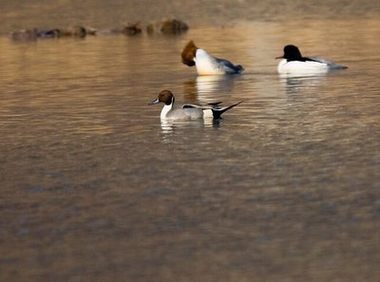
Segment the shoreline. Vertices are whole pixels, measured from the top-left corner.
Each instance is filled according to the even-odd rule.
[[[205,3],[199,0],[189,2],[185,1],[178,1],[174,3],[168,3],[163,0],[152,1],[142,0],[143,1],[133,0],[127,2],[120,0],[111,0],[106,2],[95,0],[86,0],[78,2],[72,0],[60,1],[56,0],[48,3],[42,0],[30,1],[22,0],[15,3],[8,0],[1,4],[2,16],[0,20],[0,34],[8,34],[16,30],[31,28],[47,28],[64,27],[76,25],[90,26],[98,29],[118,27],[132,23],[141,22],[145,24],[153,23],[168,18],[175,18],[186,22],[190,27],[215,26],[222,26],[246,22],[280,22],[292,20],[312,20],[318,19],[322,20],[369,19],[380,19],[380,6],[376,1],[368,0],[362,1],[354,0],[349,3],[340,0],[323,2],[313,0],[307,3],[281,0],[274,3],[265,1],[245,0],[212,0]]]

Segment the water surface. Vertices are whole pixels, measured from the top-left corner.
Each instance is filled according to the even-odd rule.
[[[0,118],[0,210],[0,281],[7,281],[349,281],[376,281],[379,277],[380,250],[379,233],[380,206],[379,191],[379,124],[380,22],[376,20],[313,21],[278,23],[250,22],[224,28],[214,27],[196,28],[180,37],[148,36],[131,37],[117,36],[89,37],[83,40],[64,39],[17,43],[3,36],[0,40],[0,83],[1,87]],[[227,103],[244,102],[225,114],[223,120],[216,122],[161,123],[159,117],[160,107],[147,105],[163,89],[173,90],[177,103],[223,101]],[[299,45],[305,55],[320,55],[349,66],[348,70],[321,76],[286,78],[278,77],[275,57],[281,55],[283,46],[289,43]],[[213,54],[244,65],[246,71],[242,76],[224,77],[197,77],[194,69],[180,63],[180,51],[190,38]]]

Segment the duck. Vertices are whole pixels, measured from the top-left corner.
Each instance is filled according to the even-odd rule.
[[[300,75],[317,74],[321,74],[326,73],[333,70],[347,69],[347,66],[335,63],[331,61],[322,58],[314,57],[303,57],[298,47],[290,44],[285,46],[283,50],[283,55],[275,58],[281,60],[278,65],[277,69],[279,74],[293,74]]]
[[[158,104],[163,102],[164,105],[161,111],[160,118],[162,120],[180,121],[184,121],[204,119],[212,118],[213,119],[221,119],[221,115],[228,110],[240,104],[243,101],[227,106],[223,106],[219,105],[223,102],[208,103],[206,106],[204,106],[193,104],[185,104],[179,107],[174,107],[175,102],[175,98],[173,93],[169,90],[162,90],[158,95],[158,97],[151,102],[150,105]]]
[[[195,65],[198,75],[216,75],[235,74],[239,74],[243,72],[244,68],[240,65],[236,65],[229,61],[225,59],[218,58],[211,55],[205,50],[197,47],[191,39],[184,48],[181,54],[183,64],[191,67]]]

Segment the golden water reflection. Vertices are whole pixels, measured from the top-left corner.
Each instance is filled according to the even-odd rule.
[[[375,281],[379,276],[379,150],[379,88],[380,58],[378,53],[380,25],[378,20],[361,20],[340,21],[250,22],[230,27],[196,27],[181,37],[147,37],[102,36],[77,40],[48,40],[17,44],[4,37],[0,39],[0,157],[0,213],[0,281],[217,281],[306,281]],[[243,101],[240,105],[225,113],[220,123],[160,123],[160,107],[147,106],[160,90],[168,88],[174,92],[178,103],[201,103],[222,101],[226,104]],[[277,74],[275,57],[289,41],[298,45],[308,54],[324,56],[349,66],[349,70],[320,77],[282,78]],[[213,54],[244,64],[246,72],[237,77],[198,78],[194,70],[181,64],[179,53],[190,38]]]

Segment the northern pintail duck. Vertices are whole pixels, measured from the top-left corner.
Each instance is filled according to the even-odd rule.
[[[170,120],[177,121],[194,120],[208,118],[219,119],[224,112],[232,108],[241,103],[241,101],[232,105],[223,107],[220,102],[210,103],[206,106],[197,105],[193,104],[185,104],[179,107],[174,107],[175,102],[175,98],[172,92],[168,90],[162,90],[158,95],[157,99],[153,100],[150,104],[157,104],[161,102],[165,104],[161,111],[160,118],[163,120]]]
[[[244,69],[241,65],[235,65],[227,60],[218,58],[213,56],[209,54],[203,49],[198,48],[191,40],[185,47],[181,53],[182,61],[185,64],[189,66],[196,66],[197,72],[200,75],[214,75],[233,74],[237,74],[241,73]]]
[[[285,54],[275,59],[283,59],[279,62],[277,70],[281,74],[292,74],[303,75],[312,74],[325,73],[331,70],[346,69],[348,66],[341,65],[322,58],[314,57],[303,57],[298,47],[294,45],[286,45],[283,50]]]

